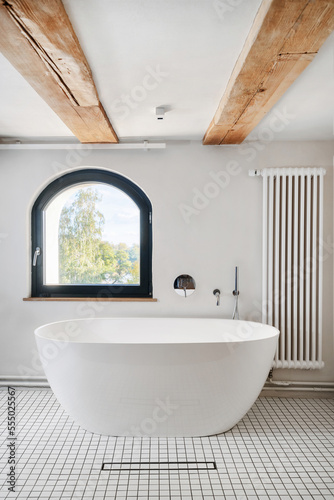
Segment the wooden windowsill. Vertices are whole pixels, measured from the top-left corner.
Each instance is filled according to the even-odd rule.
[[[159,300],[155,298],[144,298],[140,297],[136,298],[119,298],[113,297],[109,298],[93,297],[28,297],[23,299],[23,301],[71,301],[73,302],[78,301],[82,301],[115,302],[156,302]]]

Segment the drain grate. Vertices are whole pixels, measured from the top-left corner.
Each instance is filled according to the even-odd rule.
[[[184,471],[213,470],[217,470],[216,462],[209,462],[205,461],[201,462],[193,462],[186,461],[182,462],[103,462],[101,470],[108,471],[118,471],[143,472],[147,471],[151,473],[158,472],[173,472]]]

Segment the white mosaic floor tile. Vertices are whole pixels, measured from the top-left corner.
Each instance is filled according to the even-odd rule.
[[[1,388],[0,395],[1,452],[0,457],[1,482],[0,499],[23,499],[114,500],[118,499],[139,500],[217,500],[280,499],[334,499],[334,399],[302,399],[260,398],[240,423],[225,434],[202,438],[119,438],[100,436],[87,432],[74,423],[60,407],[50,390],[16,390],[16,481],[15,492],[8,491],[7,476],[8,471],[7,388]],[[116,464],[122,464],[115,469],[114,465],[107,470],[101,470],[103,463]],[[166,464],[158,469],[153,465],[154,461]],[[191,462],[185,471],[180,464],[185,462]],[[167,462],[178,462],[177,466],[166,466]],[[141,464],[140,470],[136,470],[136,462]],[[214,462],[217,469],[211,468]]]

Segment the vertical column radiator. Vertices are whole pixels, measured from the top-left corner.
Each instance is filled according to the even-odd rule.
[[[267,168],[261,171],[263,179],[263,300],[262,321],[278,328],[281,332],[273,366],[277,368],[322,368],[324,364],[322,360],[322,292],[323,270],[322,261],[323,221],[323,178],[326,171],[320,168]]]

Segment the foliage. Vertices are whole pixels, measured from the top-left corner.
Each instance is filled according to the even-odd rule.
[[[102,240],[103,228],[105,221],[103,214],[97,209],[96,204],[101,198],[97,191],[91,188],[79,189],[72,204],[68,206],[64,206],[60,216],[59,231],[59,272],[61,284],[139,284],[139,246],[134,244],[130,248],[124,243],[115,244]]]

